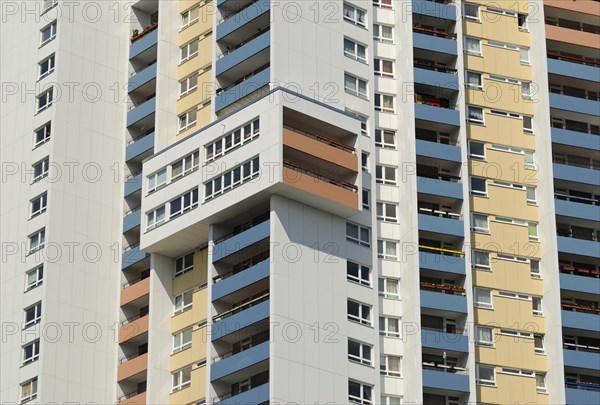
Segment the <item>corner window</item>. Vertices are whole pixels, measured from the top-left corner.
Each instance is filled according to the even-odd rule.
[[[377,253],[379,258],[389,260],[398,260],[397,246],[397,242],[389,240],[385,240],[379,239],[377,242]]]
[[[472,176],[471,178],[470,176],[470,182],[471,194],[485,196],[487,196],[487,192],[486,179],[484,178],[476,177]]]
[[[28,291],[42,284],[43,280],[44,267],[45,266],[41,265],[31,270],[26,273],[26,284],[25,291]]]
[[[43,248],[45,243],[45,228],[42,228],[42,229],[29,236],[29,249],[28,254],[31,254]]]
[[[39,339],[23,346],[23,354],[22,365],[28,364],[38,360],[39,356],[40,348],[40,343]]]
[[[468,145],[469,157],[480,160],[485,160],[486,155],[485,154],[485,143],[481,142],[473,141],[469,141]]]
[[[354,95],[362,97],[367,99],[367,82],[352,75],[345,73],[344,78],[344,87],[346,91]]]
[[[34,148],[36,148],[41,145],[48,141],[50,139],[51,131],[51,122],[48,122],[39,128],[34,131]]]
[[[36,197],[30,201],[30,218],[32,218],[46,211],[47,203],[47,194],[46,192]]]
[[[472,231],[488,233],[489,232],[488,217],[487,215],[473,213],[472,216]]]
[[[25,316],[25,320],[24,327],[26,328],[35,324],[41,321],[41,310],[42,304],[39,302],[29,307],[24,310]]]
[[[343,3],[343,16],[344,20],[357,25],[364,27],[366,27],[366,11],[363,10],[346,3]]]
[[[56,36],[57,28],[57,22],[55,21],[44,27],[41,31],[41,42],[40,46],[42,46],[53,40]]]
[[[39,63],[39,78],[37,79],[41,79],[46,76],[53,72],[55,67],[55,56],[53,53],[52,55],[45,59]]]
[[[353,339],[348,339],[348,358],[349,360],[358,362],[362,364],[368,365],[372,365],[372,346],[352,340]]]
[[[53,88],[51,88],[38,95],[37,98],[37,113],[38,113],[48,108],[52,105],[53,99]]]
[[[493,366],[489,366],[480,364],[476,364],[476,381],[478,385],[496,386],[495,377],[495,369]]]
[[[469,54],[474,55],[481,56],[481,43],[480,39],[468,37],[465,37],[464,42],[464,48],[466,53]]]

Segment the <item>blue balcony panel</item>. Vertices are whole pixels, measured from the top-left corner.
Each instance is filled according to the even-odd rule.
[[[129,179],[125,182],[124,189],[124,197],[127,197],[136,192],[141,190],[142,184],[142,174],[139,174]]]
[[[426,269],[435,271],[444,272],[462,275],[466,275],[466,266],[464,257],[459,257],[446,255],[442,255],[426,252],[419,252],[420,264],[420,269]]]
[[[130,93],[138,89],[145,84],[154,79],[156,79],[156,61],[151,65],[146,67],[138,72],[134,75],[130,77],[127,86],[127,91]]]
[[[415,67],[414,70],[414,82],[416,83],[423,84],[429,86],[434,86],[439,87],[450,90],[459,91],[458,75],[454,74],[440,72],[432,70]]]
[[[463,392],[469,392],[469,376],[465,374],[450,373],[424,369],[423,372],[423,387],[437,389],[446,391]]]
[[[469,351],[469,345],[468,336],[459,334],[448,333],[423,329],[421,331],[421,340],[423,348],[429,348],[455,352],[468,353]]]
[[[422,290],[420,291],[421,307],[430,309],[460,313],[468,313],[466,297],[458,295],[446,294]]]
[[[441,53],[457,56],[457,42],[456,40],[424,34],[416,32],[413,32],[413,45],[415,48],[428,50]]]
[[[558,251],[562,253],[567,253],[591,257],[598,257],[600,254],[600,242],[579,239],[571,238],[563,236],[557,236],[558,244]]]
[[[212,259],[214,263],[255,243],[260,241],[269,237],[270,233],[270,220],[267,220],[221,242],[214,245]]]
[[[216,36],[216,40],[219,41],[228,35],[239,29],[241,29],[259,17],[269,12],[271,2],[267,0],[261,0],[254,3],[243,9],[223,22],[217,25]],[[256,27],[248,26],[248,27],[252,33],[256,32]]]
[[[424,231],[449,235],[464,237],[464,223],[462,220],[458,220],[422,214],[418,214],[418,226],[420,231]]]
[[[560,286],[561,290],[566,290],[571,291],[582,292],[596,295],[600,293],[600,279],[598,278],[587,277],[569,274],[561,273],[560,276]]]
[[[457,127],[461,126],[460,125],[460,116],[459,111],[447,108],[438,107],[422,104],[415,103],[415,118],[420,120],[432,122],[440,123]]]
[[[258,345],[216,362],[211,367],[211,382],[219,379],[266,360],[269,358],[269,350],[270,342],[266,341]]]
[[[555,209],[557,215],[564,216],[597,222],[600,221],[600,206],[580,203],[578,202],[555,199]]]
[[[140,226],[141,220],[141,212],[142,211],[138,210],[131,213],[124,217],[123,222],[123,233]]]
[[[155,133],[153,132],[138,139],[126,147],[126,155],[125,160],[128,161],[137,157],[141,155],[146,152],[151,151],[154,147]]]
[[[596,82],[600,81],[600,68],[598,67],[589,66],[571,62],[548,58],[547,63],[548,69],[548,73],[565,76]]]
[[[215,75],[219,76],[242,63],[248,64],[249,59],[256,55],[260,56],[260,54],[268,53],[269,46],[271,45],[270,32],[272,31],[268,31],[255,38],[251,41],[225,56],[217,61],[217,66],[215,71]],[[264,55],[266,56],[265,60],[268,59],[268,55]]]
[[[215,101],[215,113],[227,107],[270,83],[270,68],[265,68],[265,69],[232,88],[217,95]]]
[[[563,328],[567,328],[583,330],[590,331],[597,333],[600,328],[600,315],[589,313],[578,312],[572,311],[562,310],[561,313],[562,320],[562,324]]]
[[[417,191],[418,193],[441,196],[458,199],[463,199],[463,194],[462,185],[458,183],[423,177],[417,177]]]
[[[158,29],[154,29],[153,31],[147,34],[143,37],[139,39],[132,44],[130,46],[129,58],[132,59],[147,50],[156,45],[158,41]]]
[[[137,246],[127,251],[122,253],[122,261],[121,265],[122,269],[124,269],[137,263],[149,257],[149,254],[140,250],[138,245]]]
[[[562,164],[558,163],[554,163],[553,166],[554,178],[558,180],[563,180],[595,186],[600,186],[600,171],[598,170],[590,169]]]
[[[417,139],[416,142],[416,155],[421,156],[429,157],[442,160],[451,161],[461,163],[461,152],[459,147],[455,146],[449,145]]]
[[[596,391],[566,387],[566,403],[569,405],[596,405],[600,403],[600,391]]]
[[[264,279],[269,277],[270,271],[270,263],[267,259],[241,272],[224,279],[213,285],[212,290],[212,300],[215,301],[243,288]]]
[[[552,108],[584,114],[590,115],[596,117],[600,115],[600,102],[591,100],[554,93],[550,93],[550,107]]]
[[[588,149],[596,151],[596,150],[600,149],[600,136],[581,132],[558,128],[551,128],[552,141],[553,143]]]
[[[452,4],[446,4],[438,3],[427,0],[412,0],[412,14],[419,14],[434,17],[455,21],[457,15],[455,6]]]
[[[587,352],[583,351],[567,350],[563,350],[564,365],[567,367],[571,367],[582,368],[592,370],[600,370],[600,353]]]
[[[155,97],[152,98],[137,106],[127,112],[127,125],[128,127],[136,123],[146,117],[154,113],[156,108],[156,101]]]
[[[213,323],[211,329],[211,340],[214,341],[260,321],[269,318],[270,308],[269,310],[270,300],[265,301],[260,303],[245,310]]]
[[[269,383],[266,383],[257,387],[218,402],[219,405],[257,405],[262,403],[269,402]]]

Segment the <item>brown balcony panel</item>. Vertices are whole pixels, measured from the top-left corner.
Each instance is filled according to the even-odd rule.
[[[315,178],[287,167],[283,167],[283,183],[287,185],[308,193],[321,197],[353,209],[358,209],[358,194],[352,191],[323,180]]]
[[[283,128],[283,144],[291,148],[316,157],[352,171],[358,173],[358,160],[357,155],[353,154],[350,149],[345,150],[341,147],[334,147],[322,141],[317,140],[288,128]]]
[[[596,2],[592,1],[576,1],[554,0],[544,0],[544,6],[567,10],[571,12],[577,12],[591,15],[600,16],[600,6]]]
[[[594,49],[598,49],[600,36],[592,33],[546,24],[545,26],[546,32],[546,39],[566,43],[577,45]]]
[[[119,333],[119,343],[122,343],[148,332],[148,320],[150,316],[146,315],[142,317],[131,322],[125,324],[120,326]]]
[[[149,277],[140,281],[121,290],[120,305],[122,306],[127,304],[148,294],[150,290],[150,279]]]
[[[146,392],[143,392],[132,397],[125,399],[122,400],[118,402],[118,405],[145,405],[146,403]]]
[[[148,353],[145,353],[132,359],[119,364],[118,369],[118,373],[117,377],[118,383],[122,381],[138,374],[146,371],[148,366]]]

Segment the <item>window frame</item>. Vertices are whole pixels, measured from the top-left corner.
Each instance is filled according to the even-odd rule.
[[[485,125],[485,111],[483,107],[468,105],[467,108],[467,122],[477,124],[481,125]],[[476,112],[478,109],[481,113],[481,118],[477,118],[473,116],[472,116],[471,112]]]
[[[196,37],[180,47],[180,57],[179,64],[182,64],[198,55],[199,49],[199,47],[200,37]],[[189,51],[193,48],[193,43],[197,44],[195,46],[196,50],[192,52]],[[187,56],[184,56],[184,48],[185,50],[185,55]]]
[[[478,346],[488,347],[492,348],[495,347],[494,336],[494,328],[489,326],[481,325],[475,325],[475,344]],[[488,341],[480,339],[480,333],[478,333],[482,330],[489,330],[490,340]]]
[[[200,20],[200,5],[198,4],[181,13],[181,24],[180,31],[181,31]],[[198,11],[197,12],[197,16],[194,18],[190,18],[191,15],[194,10]],[[185,22],[185,17],[187,14],[187,22]]]
[[[178,133],[181,133],[193,127],[197,124],[197,115],[198,111],[197,106],[192,107],[192,108],[178,116],[179,121],[178,124]],[[190,118],[193,114],[193,120],[190,120]],[[183,126],[182,123],[185,119],[185,123]]]
[[[44,248],[46,239],[46,231],[44,226],[42,228],[33,233],[28,236],[28,255],[29,255]],[[35,246],[33,245],[36,241]]]
[[[401,377],[402,375],[401,370],[402,358],[401,356],[385,354],[380,354],[380,374],[389,377]],[[390,358],[397,359],[398,363],[398,371],[390,371]]]
[[[343,20],[358,26],[365,28],[367,27],[367,11],[346,2],[343,2],[342,12],[343,16]],[[347,14],[349,10],[352,14],[351,16]],[[362,15],[362,22],[360,18],[361,13]]]
[[[382,148],[396,150],[397,146],[396,145],[396,131],[394,130],[379,128],[375,128],[375,145]],[[386,142],[386,133],[392,135],[393,139],[393,144]]]
[[[477,363],[479,364],[476,364],[476,384],[494,387],[496,386],[496,370],[494,366],[493,365],[489,365],[481,364]],[[492,374],[492,379],[482,379],[481,376],[481,369],[483,368],[490,370],[491,370]]]
[[[385,298],[389,299],[400,300],[400,280],[396,278],[386,277],[378,277],[378,292],[379,296]],[[396,283],[396,293],[389,292],[388,289],[390,283]]]
[[[393,60],[391,60],[379,57],[378,58],[374,58],[374,75],[382,77],[395,78],[395,64]],[[383,69],[384,63],[389,63],[391,66],[391,73],[387,72]]]
[[[474,298],[473,303],[474,307],[478,308],[489,309],[493,309],[493,294],[491,289],[479,287],[474,287],[474,291],[473,296]],[[487,302],[481,302],[477,300],[478,298],[478,291],[481,292],[486,292],[486,293],[489,297],[489,303]]]
[[[367,46],[352,39],[344,36],[344,46],[343,50],[344,52],[344,56],[348,57],[348,58],[356,60],[362,63],[368,64]],[[347,51],[346,45],[347,43],[352,45],[353,51],[352,53]],[[361,46],[364,51],[364,57],[359,57],[359,50]]]
[[[381,184],[393,185],[397,185],[397,167],[388,165],[376,165],[376,173],[375,177],[376,179],[376,183]],[[389,173],[393,173],[393,178],[388,178]]]
[[[469,179],[470,191],[471,195],[483,196],[487,197],[488,193],[487,192],[487,179],[483,177],[474,176],[470,176]],[[478,187],[482,185],[483,183],[483,185],[482,189],[475,188],[475,184]]]
[[[362,202],[362,208],[365,210],[370,211],[370,206],[371,208],[370,201],[370,197],[371,195],[370,190],[362,188],[362,199],[361,204]]]
[[[366,226],[351,222],[347,221],[346,224],[346,240],[353,243],[370,248],[371,244],[371,228]],[[349,227],[356,227],[357,235],[359,236],[355,237],[349,234]],[[363,231],[367,231],[368,239],[366,242],[363,238]]]
[[[190,252],[186,254],[179,257],[175,259],[175,263],[174,278],[182,275],[188,272],[193,270],[194,266],[194,260],[195,252]],[[186,265],[187,260],[191,257],[191,264]],[[181,266],[178,264],[181,263]]]
[[[40,146],[47,142],[51,139],[51,135],[52,125],[50,120],[43,125],[34,130],[34,144],[33,149],[35,149]],[[42,133],[43,131],[43,136],[42,140],[38,140],[39,134]]]
[[[351,260],[347,260],[346,272],[347,276],[347,280],[356,284],[362,285],[366,286],[371,287],[372,283],[371,278],[371,268],[368,266],[360,264]],[[350,273],[350,268],[356,266],[356,270],[358,275],[356,276]],[[364,278],[365,272],[365,270],[368,277]]]
[[[168,177],[167,168],[165,167],[147,176],[148,184],[148,188],[147,193],[149,194],[158,190],[163,187],[167,185]],[[160,177],[164,172],[164,181],[159,182]]]
[[[469,55],[478,56],[482,56],[482,43],[481,39],[473,37],[465,36],[464,39],[464,52],[468,54]],[[477,42],[478,46],[478,51],[471,51],[467,45],[469,41],[473,41],[473,43]]]
[[[54,86],[51,86],[51,87],[36,96],[36,114],[41,112],[49,108],[53,105],[54,101]],[[45,102],[45,104],[43,105],[39,105],[43,98]]]
[[[468,145],[468,153],[470,158],[485,161],[486,159],[486,143],[481,141],[469,140]],[[472,145],[473,145],[476,144],[481,145],[483,151],[483,155],[478,154],[473,152],[472,149]]]
[[[348,401],[351,403],[355,403],[363,405],[372,405],[373,403],[372,397],[373,389],[371,385],[354,380],[348,379]],[[357,384],[360,392],[360,397],[352,396],[350,394],[350,384]],[[369,394],[365,395],[367,388]],[[369,399],[365,397],[371,397]]]
[[[42,303],[43,302],[39,301],[25,308],[24,309],[24,321],[23,325],[25,329],[38,323],[42,321],[41,320],[42,314],[41,315],[42,307]],[[34,317],[31,320],[27,321],[27,311],[34,309],[33,314]]]
[[[251,141],[260,135],[260,118],[257,117],[252,120],[247,122],[204,146],[205,156],[205,163],[211,162],[221,157]],[[230,146],[227,146],[227,138],[231,136],[231,142]],[[237,134],[239,130],[239,137]]]
[[[401,338],[400,326],[401,328],[401,322],[400,318],[388,316],[384,316],[380,315],[379,318],[379,335],[392,338]],[[395,332],[390,330],[390,320],[396,321],[397,325],[397,331]],[[383,330],[381,328],[383,320]]]
[[[352,322],[367,326],[372,326],[372,319],[373,309],[371,305],[350,299],[347,299],[347,319]],[[350,304],[358,305],[358,315],[352,314],[350,311]],[[366,317],[364,316],[366,311]]]
[[[394,26],[386,24],[374,23],[373,26],[373,40],[384,43],[394,44]],[[384,36],[384,28],[389,29],[390,31],[390,37]]]
[[[43,284],[44,274],[44,265],[43,263],[27,271],[25,275],[25,292],[29,291],[42,284]],[[35,281],[32,283],[28,280],[31,273],[35,273]]]
[[[35,217],[44,213],[47,209],[48,197],[48,193],[46,192],[42,192],[44,193],[38,195],[32,199],[30,201],[30,212],[29,219],[31,219]],[[35,205],[39,200],[39,208],[36,210],[34,210]]]
[[[55,69],[55,53],[52,53],[52,54],[45,58],[41,61],[38,63],[39,69],[40,68],[38,76],[38,80],[40,80],[51,74]],[[47,62],[48,62],[48,69],[46,72],[42,72],[43,65]]]
[[[177,315],[191,309],[193,302],[194,288],[191,288],[175,296],[174,297],[173,305],[174,309],[173,311],[173,315]]]
[[[463,18],[466,19],[474,21],[480,21],[480,9],[479,4],[469,3],[465,2],[464,4],[463,2]],[[468,7],[475,8],[476,12],[476,15],[472,15],[467,11]]]
[[[189,75],[179,82],[180,84],[179,98],[181,98],[197,90],[198,86],[198,82],[199,72],[195,72]],[[190,81],[195,78],[195,85],[194,85],[190,87]],[[182,90],[182,86],[185,84],[186,88],[185,90]]]
[[[344,91],[350,94],[361,98],[368,99],[368,83],[367,81],[352,74],[345,72],[344,75]],[[352,80],[354,85],[354,89],[347,86],[349,80]],[[365,91],[360,91],[362,87]]]
[[[365,343],[359,341],[354,339],[348,338],[347,340],[348,344],[347,348],[348,354],[348,360],[361,364],[368,365],[366,366],[371,366],[373,363],[372,354],[373,356],[373,346],[369,344]],[[359,352],[358,356],[350,353],[350,347],[351,343],[357,345],[358,345]],[[368,357],[365,357],[366,347],[368,350]]]
[[[489,222],[489,216],[485,214],[478,213],[472,212],[471,215],[471,231],[473,232],[490,233]],[[474,225],[476,216],[478,216],[482,218],[485,217],[486,224],[486,228],[484,228],[478,227]]]
[[[151,211],[146,213],[146,231],[149,231],[158,227],[163,224],[167,221],[167,217],[166,206],[164,203],[163,205],[158,207]],[[158,220],[159,213],[162,209],[162,218]]]
[[[57,20],[54,20],[45,26],[41,29],[40,30],[40,44],[39,46],[40,48],[55,39],[57,35]],[[43,39],[44,35],[44,31],[48,29],[50,33],[50,36],[45,40]]]
[[[30,379],[24,382],[19,384],[19,403],[22,404],[30,401],[37,398],[38,388],[38,376]],[[31,392],[27,397],[23,396],[24,388],[29,384]]]
[[[391,202],[377,201],[376,204],[376,215],[377,219],[386,222],[394,223],[398,223],[398,208],[399,208],[398,204],[392,203]],[[394,212],[394,216],[390,216],[388,213],[388,206],[393,208]]]
[[[254,158],[250,159],[215,177],[203,183],[204,191],[204,203],[218,197],[226,192],[249,182],[256,177],[260,175],[260,156],[255,156]],[[228,178],[230,183],[226,184]],[[218,188],[214,187],[218,184]]]
[[[192,365],[187,365],[189,366],[184,367],[172,372],[172,380],[171,393],[176,392],[186,388],[191,385],[191,379]],[[187,375],[188,379],[184,380]],[[178,384],[175,380],[179,380]]]
[[[199,190],[197,186],[196,188],[192,189],[169,201],[169,213],[168,220],[171,220],[199,206]],[[179,204],[179,207],[176,211],[173,207],[174,204]]]
[[[21,367],[32,363],[39,359],[40,351],[40,338],[33,341],[22,346],[23,355],[22,358]],[[27,351],[30,346],[31,348],[31,354],[30,358],[26,357]]]
[[[386,260],[398,260],[398,242],[393,240],[387,239],[377,239],[377,252],[378,258]],[[388,244],[393,244],[395,253],[394,255],[387,254],[388,248]],[[381,246],[381,251],[380,249]]]
[[[491,253],[488,251],[473,249],[472,252],[472,256],[471,263],[473,268],[480,270],[491,271],[492,268],[491,263],[492,263],[491,258]],[[478,254],[487,256],[487,260],[488,264],[487,265],[481,264],[480,265],[476,259],[476,258]]]
[[[483,89],[483,78],[481,73],[479,72],[471,71],[469,70],[465,70],[465,85],[467,88],[476,89]],[[478,79],[478,84],[472,84],[469,79],[470,79],[470,76],[476,76]]]

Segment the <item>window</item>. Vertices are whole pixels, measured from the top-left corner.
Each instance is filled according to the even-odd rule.
[[[197,115],[197,110],[195,106],[194,108],[179,116],[179,132],[181,132],[190,128],[196,125]]]
[[[165,167],[149,176],[148,177],[148,193],[153,192],[166,184],[167,178],[167,171]]]
[[[372,387],[368,385],[356,381],[348,380],[348,398],[350,402],[359,404],[368,405],[372,404]]]
[[[29,307],[24,310],[25,314],[25,322],[24,327],[26,328],[37,323],[41,321],[41,307],[42,305],[40,301],[32,306]]]
[[[545,354],[544,341],[544,335],[540,334],[534,334],[534,343],[535,353],[538,354]]]
[[[58,0],[43,0],[42,12],[43,12],[49,9],[55,5],[57,4]]]
[[[379,295],[386,298],[395,299],[400,299],[399,292],[399,280],[391,278],[378,278]]]
[[[181,176],[188,174],[198,168],[199,164],[199,150],[193,153],[188,155],[182,159],[176,162],[171,165],[172,172],[171,173],[171,179],[173,180]]]
[[[197,89],[198,81],[198,73],[195,73],[180,81],[180,92],[179,96],[181,97]]]
[[[247,182],[259,175],[260,171],[260,166],[259,157],[256,157],[243,163],[205,183],[204,182],[205,192],[205,202],[229,190]]]
[[[492,295],[491,290],[483,288],[475,287],[474,290],[474,306],[480,308],[484,308],[491,309],[493,308],[492,303]]]
[[[502,369],[502,373],[517,375],[528,376],[534,376],[534,373],[531,371],[519,369],[511,368],[507,368],[503,367]]]
[[[29,236],[29,252],[27,253],[31,254],[36,251],[41,249],[44,247],[45,239],[45,228],[42,228],[42,229]]]
[[[542,373],[535,373],[536,383],[536,388],[537,392],[541,393],[545,393],[547,392],[546,383],[546,374]]]
[[[169,218],[171,219],[177,216],[182,214],[187,211],[197,207],[198,205],[198,187],[170,201],[170,214]]]
[[[400,330],[399,328],[400,324],[400,320],[397,318],[388,317],[384,317],[380,316],[379,319],[379,333],[383,336],[399,338],[400,336]]]
[[[533,151],[524,151],[525,163],[525,168],[534,169],[536,168],[534,153]]]
[[[351,242],[356,243],[370,248],[370,228],[358,225],[353,223],[347,222],[346,227],[346,239]]]
[[[514,337],[517,339],[531,339],[533,338],[533,334],[529,332],[524,332],[515,330],[507,329],[500,329],[500,334],[508,336]]]
[[[193,269],[194,259],[194,254],[193,252],[176,259],[175,264],[175,274],[174,272],[175,277],[179,276]]]
[[[539,279],[543,278],[541,276],[539,261],[537,260],[530,260],[530,272],[531,278]]]
[[[53,101],[53,88],[50,88],[42,93],[38,96],[37,97],[37,111],[38,113],[50,107]]]
[[[474,72],[470,71],[466,71],[466,79],[465,77],[466,85],[467,87],[481,89],[482,87],[482,78],[481,73]]]
[[[46,76],[53,72],[55,67],[55,56],[53,53],[52,55],[45,59],[39,63],[40,70],[39,71],[39,79],[41,79]]]
[[[367,365],[372,365],[372,346],[349,339],[348,340],[348,359],[354,361]]]
[[[25,291],[28,291],[42,284],[43,280],[43,271],[44,267],[45,266],[41,265],[31,270],[26,273],[26,286]]]
[[[377,249],[378,257],[383,259],[390,260],[398,260],[397,247],[397,242],[389,240],[385,240],[379,239],[377,242]]]
[[[505,117],[515,118],[516,119],[520,119],[521,117],[521,115],[516,113],[499,110],[495,109],[491,109],[490,112],[491,114],[498,115]]]
[[[475,177],[471,176],[470,179],[471,194],[487,196],[487,191],[486,180],[485,178]]]
[[[401,377],[400,366],[401,358],[397,356],[385,355],[380,355],[380,374],[386,376]]]
[[[375,146],[391,149],[396,149],[396,132],[392,130],[379,129],[375,129]]]
[[[367,96],[367,81],[363,80],[349,74],[345,73],[344,78],[344,86],[346,91],[354,95],[357,95],[366,98]]]
[[[166,218],[166,209],[165,205],[164,205],[148,213],[147,214],[147,231],[155,228],[165,222]]]
[[[366,11],[362,10],[344,2],[343,7],[343,12],[344,20],[355,24],[366,28]]]
[[[22,365],[26,365],[35,361],[39,359],[40,344],[40,340],[36,340],[24,346],[23,347],[23,358]]]
[[[215,159],[227,153],[251,140],[259,136],[260,128],[260,120],[257,118],[252,121],[245,124],[228,133],[205,147],[206,157],[207,162]]]
[[[347,261],[347,280],[358,283],[364,285],[369,286],[371,285],[370,276],[371,271],[369,267],[351,261]]]
[[[473,213],[472,216],[472,231],[488,233],[489,231],[488,220],[488,216],[486,215],[479,214]]]
[[[464,18],[467,19],[479,21],[479,5],[475,4],[465,3],[463,5]]]
[[[498,291],[498,296],[509,298],[525,300],[530,300],[532,297],[526,294],[522,294],[506,291]]]
[[[476,55],[481,56],[481,43],[480,39],[477,38],[465,37],[464,44],[465,52],[472,55]]]
[[[480,346],[494,347],[493,331],[493,327],[479,326],[475,326],[476,340],[476,344]]]
[[[396,167],[376,165],[376,182],[382,184],[387,184],[396,185]]]
[[[531,116],[523,116],[523,128],[524,132],[533,133],[532,118]]]
[[[47,194],[46,192],[36,197],[30,201],[30,218],[32,218],[46,211],[47,203]]]
[[[51,131],[51,122],[48,122],[36,130],[35,131],[34,148],[38,147],[46,142],[50,139]]]
[[[489,366],[480,364],[476,364],[476,380],[477,384],[483,385],[494,386],[496,385],[495,378],[495,369],[493,366]]]
[[[526,194],[527,202],[531,204],[535,204],[536,202],[536,189],[537,188],[533,187],[526,186]]]
[[[366,51],[366,47],[364,45],[356,43],[355,41],[345,38],[344,39],[344,52],[345,56],[355,59],[364,63],[367,63]]]
[[[362,170],[368,173],[369,171],[369,153],[364,151],[362,151],[361,154],[361,166]]]
[[[521,48],[519,49],[520,53],[520,60],[521,64],[529,65],[530,61],[529,56],[529,48]]]
[[[485,143],[481,142],[473,141],[469,141],[468,148],[469,152],[469,156],[472,158],[481,160],[485,160]]]
[[[485,251],[475,250],[473,250],[472,264],[474,268],[480,269],[489,270],[491,269],[490,258],[490,253]]]
[[[377,219],[382,220],[388,222],[392,222],[397,223],[397,205],[392,203],[377,202],[377,207],[376,205],[377,213]]]
[[[538,224],[536,223],[530,223],[532,222],[528,223],[528,232],[529,240],[532,241],[539,241],[538,232]]]
[[[531,99],[532,97],[532,87],[531,82],[527,82],[523,81],[522,83],[521,81],[521,94],[524,99]]]
[[[363,304],[350,300],[347,301],[348,320],[367,325],[371,325],[371,305]]]
[[[182,20],[181,30],[187,27],[195,22],[199,20],[199,12],[200,6],[196,6],[181,14]]]
[[[191,370],[192,368],[191,365],[172,373],[172,392],[180,390],[190,385],[191,383]]]
[[[375,58],[374,61],[374,74],[378,76],[390,77],[393,78],[394,76],[394,63],[393,61]]]
[[[370,210],[370,191],[366,189],[362,189],[362,205],[363,209],[368,210]]]
[[[197,55],[198,52],[199,40],[197,37],[196,39],[188,43],[182,47],[180,49],[180,63],[182,63]]]
[[[533,315],[537,316],[541,316],[543,315],[542,298],[540,297],[532,297],[532,299]]]
[[[482,107],[467,106],[467,117],[468,121],[474,123],[483,124],[484,122],[484,113]]]
[[[56,37],[57,29],[57,22],[55,21],[44,27],[41,31],[41,46],[42,46],[54,39]]]
[[[392,26],[377,24],[373,24],[373,36],[374,40],[380,41],[382,42],[393,43],[393,28]]]
[[[37,384],[38,380],[37,377],[24,383],[20,384],[20,404],[24,403],[34,399],[37,397]]]
[[[392,0],[374,0],[372,1],[373,5],[383,8],[393,8],[392,4]]]
[[[517,21],[518,19],[518,26],[520,30],[528,31],[528,15],[524,14],[518,14]]]
[[[192,306],[193,294],[193,289],[189,290],[176,296],[174,306],[174,315],[184,311]]]

